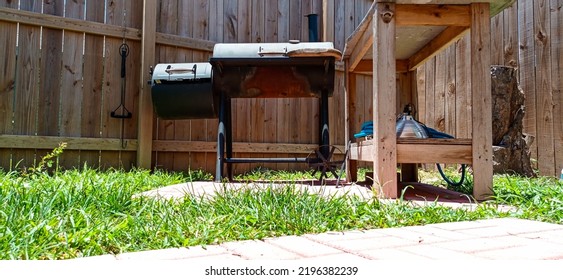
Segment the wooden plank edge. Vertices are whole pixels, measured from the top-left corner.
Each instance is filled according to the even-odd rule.
[[[373,60],[371,59],[361,59],[355,66],[348,69],[349,71],[354,73],[361,74],[372,75],[373,69]],[[399,73],[404,73],[409,71],[409,60],[405,59],[405,60],[398,59],[397,61],[396,59],[396,72]]]
[[[464,26],[469,27],[471,20],[469,5],[456,5],[420,4],[396,4],[396,22],[397,26]]]
[[[136,151],[137,147],[137,140],[133,139],[124,139],[125,148],[122,148],[121,139],[115,138],[100,138],[78,137],[37,136],[18,135],[0,135],[0,148],[25,149],[53,149],[57,147],[62,143],[67,143],[66,150],[93,150],[116,151]]]
[[[300,154],[308,154],[314,151],[319,146],[316,144],[301,144],[279,143],[257,143],[233,142],[233,153],[277,153]],[[168,152],[216,152],[216,142],[206,141],[188,141],[166,140],[153,140],[153,151]],[[336,149],[335,154],[344,154],[346,148],[342,145],[335,145]]]
[[[0,21],[18,23],[35,26],[40,26],[55,29],[82,32],[88,34],[112,37],[117,38],[124,38],[131,40],[140,41],[142,37],[142,29],[130,28],[124,28],[119,26],[90,21],[37,13],[7,8],[0,7]],[[202,51],[212,52],[215,42],[211,41],[186,37],[170,34],[156,32],[156,43],[164,45],[167,45]]]
[[[421,163],[472,164],[472,144],[467,142],[467,138],[461,141],[456,141],[440,143],[441,141],[432,144],[424,143],[397,143],[397,163]],[[363,141],[358,143],[352,143],[350,151],[350,159],[361,161],[373,161],[374,150],[374,146],[371,141]],[[450,140],[458,140],[456,139],[447,139]]]
[[[138,141],[135,139],[124,139],[125,148],[121,148],[121,139],[115,138],[66,137],[50,136],[7,135],[0,135],[0,148],[17,149],[53,149],[59,146],[60,143],[67,143],[66,150],[90,150],[113,151],[136,151],[138,146]],[[319,146],[315,144],[266,143],[255,143],[233,142],[233,152],[248,153],[274,153],[307,154],[312,152]],[[152,140],[152,151],[161,152],[216,152],[216,141],[188,141],[166,140]],[[343,155],[345,151],[344,145],[335,145],[336,149],[334,154]]]

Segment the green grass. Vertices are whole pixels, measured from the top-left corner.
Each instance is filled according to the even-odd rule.
[[[547,178],[528,179],[511,176],[495,176],[495,199],[492,203],[482,204],[474,211],[447,208],[434,203],[419,207],[401,199],[388,204],[376,199],[367,200],[354,197],[325,197],[313,192],[299,191],[290,184],[282,188],[227,190],[212,200],[189,196],[180,201],[142,197],[132,198],[134,194],[161,186],[194,180],[209,180],[211,176],[203,172],[173,173],[158,171],[134,170],[127,172],[115,170],[101,171],[85,168],[80,171],[60,171],[49,173],[45,171],[21,172],[0,172],[0,259],[65,259],[78,257],[196,245],[206,245],[235,240],[258,239],[271,236],[296,235],[337,230],[383,228],[510,216],[563,224],[563,187],[560,181]],[[296,179],[302,173],[274,172],[271,177],[257,173],[252,175],[267,179]],[[499,213],[494,206],[496,202],[516,206],[519,210],[512,213]]]

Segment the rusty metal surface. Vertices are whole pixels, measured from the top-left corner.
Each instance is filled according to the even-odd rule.
[[[316,58],[304,58],[248,59],[213,59],[209,61],[214,65],[213,72],[213,91],[223,93],[230,98],[286,98],[309,97],[320,97],[323,91],[332,96],[334,88],[334,57],[318,57]]]

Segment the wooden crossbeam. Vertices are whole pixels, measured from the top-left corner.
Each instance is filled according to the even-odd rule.
[[[67,144],[66,150],[117,151],[136,151],[140,143],[135,139],[124,139],[127,145],[123,148],[121,144],[121,139],[117,138],[68,137],[50,136],[8,135],[0,135],[0,148],[11,149],[53,149],[59,146],[63,142]],[[267,143],[257,143],[233,142],[233,151],[239,153],[258,153],[281,154],[309,154],[318,148],[318,144]],[[190,141],[168,140],[152,140],[152,152],[216,152],[216,141]],[[344,145],[335,145],[336,149],[335,154],[343,154],[345,150]]]
[[[409,4],[398,4],[396,7],[396,22],[397,26],[462,26],[469,27],[471,21],[469,5],[431,5]]]
[[[409,70],[413,70],[417,68],[438,53],[463,36],[469,29],[468,27],[460,26],[450,26],[443,31],[439,34],[421,49],[416,53],[409,58],[408,61]]]
[[[373,60],[369,59],[364,59],[359,61],[359,62],[354,69],[349,69],[350,72],[354,72],[355,73],[371,75],[372,74],[373,66]],[[396,72],[400,73],[409,71],[409,61],[407,60],[397,60],[395,61],[396,65]]]

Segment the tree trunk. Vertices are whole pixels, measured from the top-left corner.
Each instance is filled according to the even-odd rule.
[[[533,136],[529,135],[523,134],[523,120],[525,112],[524,102],[526,97],[518,85],[516,75],[516,69],[505,66],[491,66],[492,87],[493,117],[492,121],[493,135],[493,167],[494,173],[504,173],[517,174],[528,177],[534,177],[535,175],[531,166],[529,146],[533,140]]]

